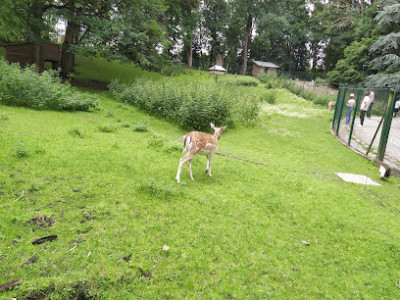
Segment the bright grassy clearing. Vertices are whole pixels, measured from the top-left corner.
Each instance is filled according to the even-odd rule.
[[[121,62],[116,60],[108,61],[103,58],[86,57],[80,55],[76,55],[76,66],[74,74],[72,74],[73,78],[83,82],[98,81],[104,83],[111,83],[112,80],[118,80],[124,83],[132,83],[135,79],[144,77],[156,79],[162,76],[158,73],[142,70],[132,63]]]
[[[258,126],[228,128],[219,142],[219,152],[231,157],[214,156],[212,178],[205,176],[206,158],[195,157],[192,168],[195,181],[191,182],[186,165],[182,171],[180,186],[174,180],[181,152],[181,137],[185,132],[173,124],[147,115],[128,105],[117,103],[104,94],[100,94],[102,111],[66,113],[0,106],[0,195],[0,284],[16,279],[23,279],[24,283],[14,290],[0,293],[6,298],[34,295],[50,295],[52,299],[64,299],[78,296],[123,299],[138,297],[151,298],[293,298],[398,298],[400,241],[394,237],[399,231],[399,179],[392,178],[381,187],[369,187],[345,183],[334,172],[352,172],[369,176],[379,182],[377,167],[341,145],[331,136],[329,128],[330,116],[327,112],[280,89],[274,109],[266,104]],[[54,224],[47,228],[28,221],[41,214],[54,218]],[[37,246],[31,244],[35,239],[57,233],[57,240]],[[316,109],[310,116],[301,118],[284,114],[296,108],[303,113]],[[138,124],[150,128],[154,133],[133,131]],[[383,201],[385,206],[374,198],[366,199],[363,195],[374,195]],[[31,257],[37,257],[36,263],[28,263]],[[110,134],[98,129],[111,128]],[[309,241],[310,247],[300,242]],[[168,244],[169,250],[161,250]]]

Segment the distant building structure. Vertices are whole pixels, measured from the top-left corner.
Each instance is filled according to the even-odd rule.
[[[52,43],[43,43],[42,45],[38,46],[32,43],[24,43],[22,44],[9,44],[4,46],[6,50],[6,58],[8,62],[13,63],[20,63],[21,66],[24,67],[28,65],[36,64],[40,71],[44,71],[44,62],[51,62],[53,69],[57,69],[60,65],[61,58],[60,45]]]
[[[261,73],[267,72],[270,73],[276,74],[278,69],[280,68],[280,67],[270,62],[254,61],[253,62],[253,67],[252,76],[256,77],[257,76]]]
[[[221,75],[225,75],[227,71],[226,70],[226,69],[221,66],[217,65],[212,66],[214,67],[209,68],[210,73],[212,74]]]

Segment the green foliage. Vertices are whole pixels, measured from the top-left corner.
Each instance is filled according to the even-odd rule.
[[[223,84],[239,86],[256,87],[258,86],[259,82],[256,78],[248,76],[238,76],[234,77],[226,76],[220,76],[218,80],[219,82]]]
[[[142,121],[138,123],[135,126],[134,131],[139,132],[149,132],[150,130],[150,129],[149,125],[147,121]]]
[[[318,76],[315,80],[315,83],[317,86],[324,83],[327,83],[326,79],[319,77]]]
[[[6,51],[4,47],[0,47],[0,59],[3,58],[5,59],[6,57]]]
[[[24,143],[20,142],[18,142],[14,150],[15,150],[15,156],[18,158],[23,158],[28,157],[28,152]]]
[[[392,85],[397,85],[400,81],[400,22],[399,24],[400,16],[400,5],[397,1],[381,0],[377,2],[380,9],[375,19],[381,28],[381,34],[378,39],[374,42],[370,48],[370,52],[376,57],[371,62],[371,69],[378,73],[369,76],[367,82],[368,85],[374,85],[383,86],[387,84]]]
[[[172,198],[170,197],[175,197],[180,195],[182,193],[176,187],[170,183],[163,181],[159,182],[153,178],[149,178],[145,180],[143,180],[142,186],[139,186],[138,190],[143,193],[145,193],[149,195],[151,200],[154,197],[165,200]]]
[[[262,94],[261,98],[260,98],[262,102],[266,102],[270,104],[275,104],[276,102],[277,94],[276,96],[276,91],[269,91],[269,92]]]
[[[5,121],[9,120],[9,116],[3,113],[0,114],[0,119],[1,121]],[[1,103],[1,98],[0,101]]]
[[[19,64],[9,64],[0,58],[0,94],[1,102],[8,105],[22,106],[40,109],[69,110],[76,110],[85,111],[98,107],[97,100],[91,95],[75,92],[68,83],[62,84],[54,72],[45,71],[41,74],[36,73],[34,66],[21,70]]]
[[[258,79],[265,84],[266,89],[275,89],[282,88],[286,89],[292,93],[301,97],[315,104],[325,106],[329,103],[329,101],[335,100],[334,96],[326,95],[321,95],[315,92],[306,90],[301,86],[295,84],[295,82],[291,80],[284,76],[277,76],[265,73],[259,76]],[[267,92],[263,98],[261,98],[267,100],[269,96]]]
[[[218,152],[227,156],[215,155],[213,159],[213,178],[205,175],[206,158],[195,156],[192,161],[194,181],[190,180],[187,165],[182,170],[181,179],[186,184],[178,185],[174,180],[182,150],[182,137],[186,132],[174,124],[119,103],[105,94],[100,98],[103,111],[83,112],[68,114],[57,111],[41,111],[0,105],[0,111],[10,117],[10,121],[0,123],[0,218],[1,284],[20,278],[24,282],[13,290],[1,291],[1,299],[36,299],[182,299],[250,299],[357,298],[361,295],[364,299],[398,298],[399,241],[388,236],[400,232],[398,191],[400,180],[393,177],[377,186],[367,187],[343,182],[334,175],[335,170],[365,175],[379,182],[378,171],[372,163],[338,143],[329,130],[331,115],[282,89],[277,91],[277,102],[268,107],[282,112],[269,115],[262,111],[258,125],[251,128],[239,125],[224,132],[218,143]],[[112,135],[99,133],[96,125],[110,122],[107,110],[133,124],[147,120],[153,131],[173,143],[164,140],[162,148],[148,146],[148,135],[128,130],[118,130]],[[40,214],[56,220],[51,227],[44,228],[31,221]],[[29,156],[22,159],[16,157],[14,148],[18,141],[24,142]],[[36,238],[58,234],[57,240],[40,245],[31,245]],[[72,128],[78,128],[86,133],[84,139],[72,138],[67,132]],[[257,93],[269,92],[261,88],[241,87],[248,92]],[[317,113],[305,119],[294,116],[301,111]],[[170,143],[177,151],[167,152]],[[37,149],[45,149],[40,155],[35,155]],[[302,244],[303,240],[309,242],[310,246]],[[295,113],[288,117],[288,110]]]
[[[101,124],[98,126],[98,130],[101,132],[106,133],[111,133],[116,132],[116,127],[110,124]]]
[[[80,55],[76,55],[76,64],[75,73],[71,74],[74,79],[85,82],[98,82],[108,84],[115,80],[117,80],[123,83],[131,83],[142,77],[151,78],[155,80],[162,77],[159,73],[143,70],[132,63],[124,62],[117,60],[107,60],[103,58],[95,57],[87,57]]]
[[[125,85],[114,82],[110,85],[110,89],[119,101],[130,103],[152,114],[159,115],[178,122],[184,128],[200,130],[208,129],[211,122],[215,123],[219,125],[228,124],[252,122],[256,119],[260,109],[258,95],[253,95],[249,88],[238,85],[232,86],[229,84],[216,84],[213,80],[201,82],[189,81],[179,78],[178,80],[172,79],[155,81],[143,79],[138,81],[131,85]]]
[[[73,129],[69,130],[69,134],[73,136],[74,137],[84,138],[84,135],[79,128],[71,128]]]
[[[185,66],[184,66],[177,64],[173,64],[175,65],[170,65],[166,66],[161,70],[161,74],[165,75],[166,76],[173,76],[184,75],[188,75],[192,73],[192,71]]]
[[[328,73],[328,80],[330,84],[336,84],[345,83],[354,84],[359,83],[363,81],[366,75],[367,71],[367,63],[369,59],[368,49],[375,39],[371,38],[364,38],[360,41],[355,41],[348,46],[344,50],[344,59],[339,60],[336,65],[334,70]]]

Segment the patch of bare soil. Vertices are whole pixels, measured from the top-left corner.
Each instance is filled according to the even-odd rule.
[[[28,224],[33,224],[37,226],[38,228],[42,229],[46,229],[50,227],[54,224],[55,220],[54,214],[50,217],[44,215],[39,213],[36,217],[27,221]]]

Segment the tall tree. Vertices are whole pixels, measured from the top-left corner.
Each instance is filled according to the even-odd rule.
[[[247,71],[247,67],[250,45],[251,40],[252,36],[252,32],[254,28],[254,23],[258,15],[259,5],[261,1],[257,0],[234,0],[230,2],[232,15],[231,16],[232,20],[231,23],[235,23],[241,27],[242,31],[240,36],[241,42],[241,49],[240,49],[242,60],[240,74],[245,75]]]
[[[378,6],[380,10],[376,17],[379,25],[382,29],[382,34],[373,44],[369,51],[377,57],[371,61],[372,69],[378,72],[378,73],[368,77],[368,84],[381,85],[389,84],[390,85],[398,84],[400,81],[400,3],[396,0],[378,0]]]
[[[194,36],[199,20],[198,8],[200,4],[200,0],[166,0],[166,4],[167,8],[166,13],[166,20],[165,25],[167,29],[168,37],[170,44],[167,51],[171,52],[174,47],[180,43],[183,43],[184,60],[189,68],[192,68],[193,52],[193,42]]]
[[[335,65],[338,60],[343,58],[343,49],[353,41],[354,33],[354,28],[356,27],[357,21],[361,18],[360,5],[359,1],[336,0],[324,1],[322,0],[312,1],[316,8],[312,14],[312,18],[316,18],[317,22],[317,26],[312,27],[320,32],[321,28],[324,37],[321,42],[324,46],[323,46],[325,70],[327,71],[331,70]]]
[[[368,50],[376,38],[379,31],[378,24],[374,19],[377,10],[376,5],[371,5],[365,9],[363,17],[359,21],[356,28],[354,38],[357,39],[344,49],[344,58],[339,60],[336,65],[335,68],[328,73],[328,79],[331,84],[348,83],[361,83],[370,72],[368,65],[368,63],[371,59],[371,55]]]
[[[207,36],[207,43],[206,48],[209,55],[209,65],[215,64],[217,56],[225,53],[226,47],[226,32],[227,24],[229,16],[228,3],[224,0],[204,0],[203,6],[201,7],[202,17],[202,26],[204,29]]]

